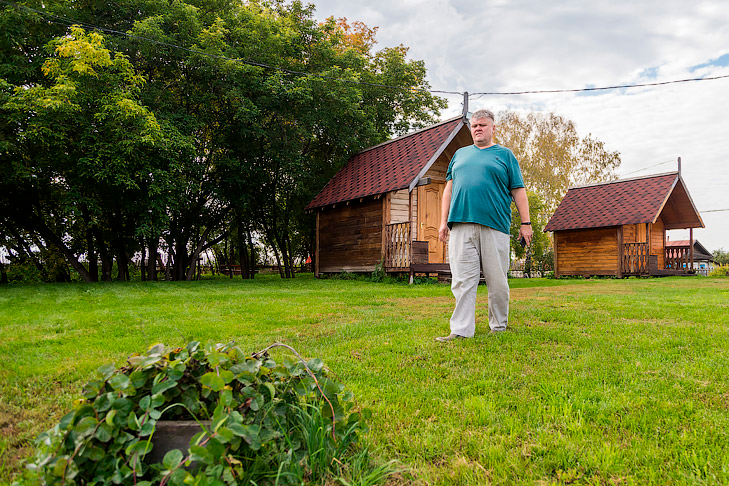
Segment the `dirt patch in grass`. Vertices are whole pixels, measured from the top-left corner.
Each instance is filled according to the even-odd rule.
[[[21,473],[23,468],[23,462],[32,454],[34,447],[34,438],[47,428],[48,412],[35,409],[28,410],[5,403],[0,403],[0,484],[10,483],[13,477]]]

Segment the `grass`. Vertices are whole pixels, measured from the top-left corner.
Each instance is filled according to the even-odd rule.
[[[306,358],[319,357],[355,395],[358,403],[373,410],[367,440],[383,463],[394,458],[410,470],[388,480],[394,484],[720,484],[729,482],[729,278],[678,278],[610,280],[512,280],[510,330],[502,335],[487,336],[486,287],[479,287],[477,337],[445,344],[434,343],[434,336],[447,334],[453,300],[447,285],[383,284],[359,281],[317,280],[307,275],[287,281],[274,277],[227,281],[47,285],[0,287],[0,482],[9,482],[22,468],[21,461],[32,452],[32,439],[63,416],[97,367],[106,363],[122,364],[127,356],[158,342],[174,345],[190,340],[225,342],[232,340],[253,353],[276,341],[292,345]]]

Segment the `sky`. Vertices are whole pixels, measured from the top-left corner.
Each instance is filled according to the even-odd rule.
[[[376,50],[402,44],[410,48],[408,58],[424,60],[432,90],[476,93],[574,89],[663,82],[695,78],[729,76],[729,4],[724,0],[695,1],[659,0],[578,0],[545,2],[536,0],[489,0],[477,2],[467,0],[369,0],[365,2],[345,0],[310,0],[316,7],[315,18],[342,17],[378,28]],[[721,79],[647,87],[578,93],[474,96],[469,102],[469,109],[513,110],[554,112],[572,120],[581,136],[591,135],[605,143],[607,149],[621,153],[620,179],[677,171],[677,157],[682,157],[681,175],[706,227],[693,230],[694,238],[710,251],[729,248],[729,77]],[[462,112],[463,95],[445,95],[450,105],[441,113],[444,120]],[[670,240],[689,239],[689,230],[668,231]]]

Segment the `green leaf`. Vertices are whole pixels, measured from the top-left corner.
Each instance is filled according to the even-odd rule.
[[[264,405],[265,401],[264,397],[260,394],[256,394],[253,398],[250,404],[250,406],[251,410],[256,411],[260,410],[260,408]]]
[[[152,396],[151,406],[152,408],[156,408],[160,406],[165,403],[165,399],[164,395],[160,394],[156,394]]]
[[[93,404],[94,409],[98,412],[103,412],[109,410],[111,406],[113,399],[115,398],[113,392],[108,392],[110,393],[103,394],[97,397]]]
[[[209,372],[204,374],[200,379],[201,384],[211,389],[216,392],[220,391],[225,387],[225,383],[223,379],[213,372]]]
[[[242,425],[238,423],[233,423],[228,425],[228,427],[234,434],[238,436],[243,437],[246,435],[247,427]]]
[[[91,382],[87,383],[84,387],[82,391],[82,396],[87,399],[92,399],[98,395],[104,382],[94,381]]]
[[[127,420],[127,426],[130,430],[135,431],[139,430],[140,426],[140,422],[138,418],[134,412],[132,412],[128,415]]]
[[[154,395],[163,393],[168,390],[177,386],[177,382],[170,380],[165,380],[153,386],[152,391]]]
[[[172,449],[166,453],[164,457],[162,462],[164,466],[167,470],[171,470],[175,468],[182,462],[183,458],[183,453],[178,449]]]
[[[192,476],[186,470],[182,469],[177,469],[171,474],[169,483],[173,486],[185,486],[187,483],[187,479]]]
[[[58,458],[53,467],[53,475],[57,477],[63,478],[67,468],[68,464],[68,458],[65,456],[63,456]]]
[[[270,396],[269,400],[273,400],[275,396],[275,388],[272,383],[268,382],[264,382],[263,385],[268,391],[270,395]]]
[[[314,373],[318,373],[323,369],[324,365],[323,361],[319,358],[315,358],[310,360],[307,364],[308,368]]]
[[[204,463],[209,465],[213,463],[214,459],[212,455],[208,451],[205,447],[194,445],[190,447],[191,457],[192,460]]]
[[[88,416],[83,418],[76,424],[75,431],[80,435],[84,435],[91,434],[98,423],[95,417]]]
[[[122,397],[115,399],[112,403],[112,409],[122,411],[126,413],[129,413],[133,406],[133,404],[131,400]]]
[[[144,396],[139,402],[139,406],[141,410],[146,411],[150,410],[151,404],[151,397],[149,396]]]
[[[59,426],[60,430],[68,430],[68,428],[72,423],[75,415],[75,411],[73,411],[68,413],[62,417],[59,423]]]
[[[109,379],[114,373],[116,370],[115,366],[112,364],[107,364],[98,368],[97,372],[101,379],[105,381]]]
[[[226,427],[221,427],[216,431],[217,436],[216,436],[218,440],[222,443],[228,443],[235,436],[234,432],[230,428]]]
[[[145,439],[145,440],[136,441],[128,446],[125,451],[126,455],[130,456],[135,453],[143,456],[150,452],[153,448],[152,443]]]
[[[95,435],[96,439],[102,442],[108,442],[112,439],[113,435],[113,430],[111,426],[106,422],[102,422],[97,429]]]
[[[165,354],[166,350],[164,344],[159,343],[152,346],[148,349],[147,354],[149,356],[161,356]]]
[[[228,362],[229,358],[225,354],[217,352],[213,352],[207,355],[207,360],[211,367],[216,367],[223,363]]]
[[[106,453],[104,450],[99,447],[91,447],[86,450],[84,457],[90,460],[96,462],[101,461],[105,457]]]
[[[145,437],[151,435],[155,430],[156,421],[152,420],[149,420],[143,424],[139,431],[139,436],[141,437]]]
[[[231,371],[227,370],[220,370],[219,374],[226,384],[230,383],[235,377],[233,373]]]
[[[225,389],[220,392],[219,399],[219,403],[224,406],[226,407],[230,407],[233,402],[233,395],[232,390],[227,390]]]
[[[113,427],[114,425],[114,418],[115,418],[118,411],[116,410],[110,410],[106,415],[105,419],[105,423]]]
[[[131,383],[134,388],[139,389],[144,386],[146,382],[148,377],[146,372],[139,370],[134,370],[129,376]]]

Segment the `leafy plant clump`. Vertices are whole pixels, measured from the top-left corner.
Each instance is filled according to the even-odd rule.
[[[708,276],[713,277],[725,276],[729,276],[729,264],[727,265],[720,265],[716,267],[710,272]]]
[[[362,484],[362,477],[370,484],[377,484],[396,471],[392,463],[376,466],[371,464],[368,450],[357,443],[360,435],[366,429],[364,418],[370,412],[351,413],[353,395],[328,376],[321,359],[307,361],[287,359],[278,364],[264,351],[249,356],[234,344],[202,346],[199,342],[191,342],[184,347],[170,349],[161,344],[151,347],[145,355],[131,355],[126,366],[118,369],[111,364],[99,368],[97,380],[88,383],[71,411],[55,426],[38,437],[36,455],[17,484],[124,484],[140,486],[152,485],[299,484],[332,480],[345,484]],[[161,462],[154,462],[150,455],[157,426],[161,420],[196,420],[203,429],[191,439],[189,448],[168,450]]]

